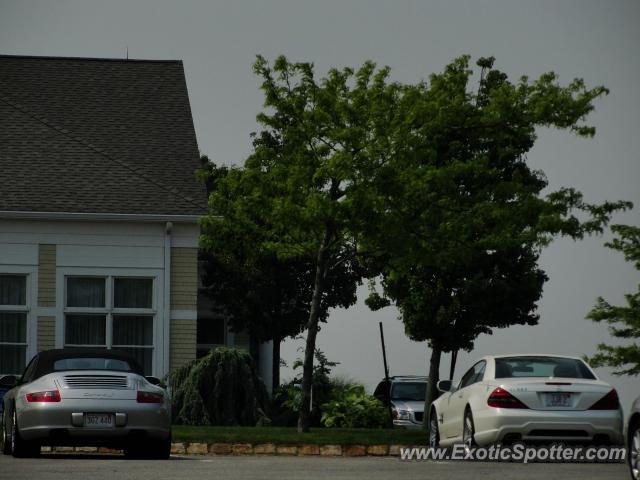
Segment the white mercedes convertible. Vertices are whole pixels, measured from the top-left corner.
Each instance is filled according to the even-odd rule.
[[[450,381],[439,381],[438,388],[443,394],[432,403],[429,414],[430,435],[428,443],[432,446],[449,446],[455,443],[463,443],[470,447],[477,445],[482,446],[494,443],[537,442],[577,442],[593,444],[621,444],[623,440],[623,415],[616,391],[608,384],[598,379],[590,367],[581,358],[546,355],[485,356],[469,369],[455,387]]]

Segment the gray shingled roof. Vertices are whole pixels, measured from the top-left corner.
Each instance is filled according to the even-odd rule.
[[[194,175],[199,165],[199,157],[182,62],[9,56],[0,56],[0,211],[100,213],[163,215],[200,215],[206,207],[206,192]]]

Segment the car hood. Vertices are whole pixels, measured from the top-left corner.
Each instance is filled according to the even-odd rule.
[[[399,410],[407,410],[417,412],[424,412],[424,401],[403,400],[399,399],[395,399],[391,401],[393,406]]]

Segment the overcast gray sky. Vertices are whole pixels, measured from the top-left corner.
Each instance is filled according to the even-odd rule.
[[[367,59],[392,67],[392,79],[413,83],[444,67],[453,58],[462,54],[496,57],[496,66],[515,78],[522,75],[536,76],[553,69],[564,82],[582,76],[590,86],[604,84],[612,93],[598,102],[590,121],[598,128],[595,139],[578,139],[565,132],[543,131],[528,158],[532,165],[547,172],[551,188],[570,185],[582,191],[589,202],[624,199],[635,202],[635,210],[615,217],[616,222],[640,225],[640,129],[638,125],[640,102],[638,83],[640,76],[640,1],[400,1],[231,1],[225,2],[167,1],[0,1],[0,53],[11,54],[124,58],[127,46],[132,59],[183,59],[200,150],[219,164],[241,164],[250,151],[249,133],[256,129],[255,116],[263,101],[250,66],[258,53],[272,59],[281,53],[296,61],[313,61],[321,74],[329,67],[357,66]],[[456,378],[479,356],[494,353],[527,352],[574,354],[592,354],[598,342],[609,339],[606,328],[583,319],[599,295],[621,304],[624,293],[634,291],[640,280],[638,273],[620,255],[601,246],[606,239],[598,236],[578,243],[560,239],[545,251],[540,262],[550,278],[539,306],[540,324],[534,327],[513,327],[478,339],[474,352],[460,354]],[[361,301],[353,309],[333,311],[317,340],[330,359],[341,362],[336,371],[372,387],[383,376],[377,322],[384,323],[392,374],[425,374],[427,366],[427,345],[409,341],[393,307],[372,314]],[[640,378],[618,378],[601,368],[598,374],[619,389],[625,409],[640,392]],[[291,341],[283,346],[283,355],[290,365],[296,357],[299,343]],[[442,373],[448,372],[448,357],[444,356]]]

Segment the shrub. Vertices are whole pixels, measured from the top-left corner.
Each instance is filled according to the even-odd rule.
[[[366,394],[364,387],[361,385],[351,385],[341,388],[337,388],[332,391],[332,400],[326,403],[321,406],[321,421],[323,425],[327,427],[350,428],[380,428],[385,426],[387,422],[388,414],[382,403],[373,396]]]
[[[189,425],[234,425],[251,426],[268,421],[265,413],[268,406],[268,394],[263,382],[257,373],[253,360],[246,351],[220,347],[210,351],[205,357],[194,360],[173,372],[169,376],[169,383],[172,394],[172,414],[174,423]]]
[[[302,359],[297,359],[293,364],[293,369],[298,372],[292,380],[280,386],[274,394],[274,407],[273,424],[277,426],[293,426],[297,424],[298,412],[301,405]],[[331,399],[331,393],[334,387],[332,378],[330,378],[331,369],[340,363],[330,361],[321,350],[315,349],[314,353],[315,359],[312,378],[312,406],[310,414],[310,420],[311,426],[321,426],[320,415],[320,405],[327,402]]]

